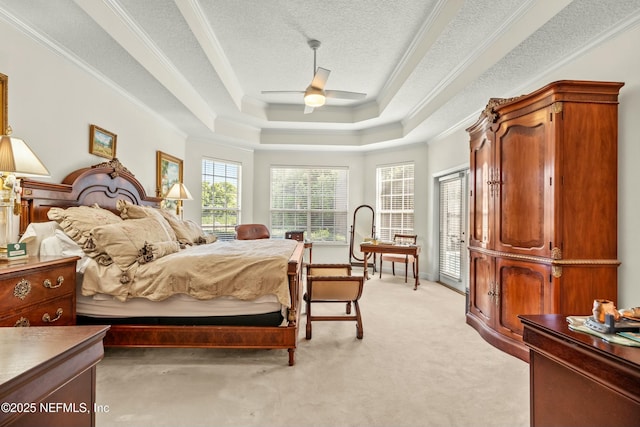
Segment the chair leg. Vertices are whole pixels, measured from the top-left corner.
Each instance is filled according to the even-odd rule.
[[[380,257],[380,269],[379,278],[381,278],[382,272],[382,257]]]
[[[407,283],[408,271],[408,263],[405,263],[405,283]]]
[[[304,299],[306,302],[306,315],[307,319],[306,324],[306,339],[309,340],[312,338],[311,314],[311,304],[310,300],[307,295],[307,294],[304,295]]]
[[[356,321],[357,335],[357,339],[362,339],[363,337],[363,328],[361,315],[359,305],[357,300],[354,300],[353,303],[356,312],[356,316],[357,320]]]
[[[351,314],[351,302],[347,302],[346,305],[346,314]]]
[[[392,262],[392,273],[395,277],[395,262]]]

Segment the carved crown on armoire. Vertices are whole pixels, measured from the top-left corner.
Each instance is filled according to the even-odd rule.
[[[470,215],[469,232],[470,282],[466,320],[491,344],[528,362],[529,352],[522,340],[523,327],[517,315],[553,313],[571,315],[589,315],[595,298],[617,300],[617,221],[618,93],[624,83],[564,80],[551,83],[530,94],[508,99],[491,99],[477,121],[467,129],[470,137]]]

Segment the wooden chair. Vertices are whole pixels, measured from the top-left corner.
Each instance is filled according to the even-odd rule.
[[[382,261],[388,261],[392,262],[392,273],[395,277],[395,262],[405,263],[405,283],[407,282],[408,274],[408,265],[412,264],[413,275],[414,279],[416,275],[415,257],[411,255],[393,254],[381,254],[380,261],[380,279],[382,274]],[[394,244],[406,244],[415,245],[417,242],[417,235],[413,234],[395,234],[393,240]]]
[[[359,340],[363,338],[363,328],[361,314],[358,302],[362,294],[364,282],[364,276],[351,276],[351,264],[308,264],[307,269],[307,291],[303,297],[306,303],[306,339],[312,339],[312,321],[355,321],[357,331],[356,336]],[[346,303],[346,315],[334,315],[318,316],[312,314],[312,306],[316,303]],[[351,315],[351,307],[352,303],[355,310],[355,315]]]
[[[265,225],[261,224],[240,224],[235,226],[236,236],[236,240],[250,240],[270,238],[270,231]]]

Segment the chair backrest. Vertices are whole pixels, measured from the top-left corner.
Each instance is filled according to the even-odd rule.
[[[307,276],[307,284],[308,294],[311,301],[354,301],[359,299],[362,295],[364,280],[364,276]]]
[[[407,244],[411,244],[415,245],[417,242],[417,235],[415,234],[394,234],[394,238],[393,239],[394,243]]]
[[[352,266],[349,264],[307,264],[307,276],[351,276]]]
[[[270,238],[270,234],[269,230],[265,225],[261,224],[240,224],[235,227],[236,235],[236,240],[250,240]]]

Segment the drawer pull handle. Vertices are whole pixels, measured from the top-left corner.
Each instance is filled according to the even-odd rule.
[[[31,289],[31,285],[29,281],[23,278],[15,285],[14,290],[14,296],[22,300],[24,300],[26,296],[30,293]]]
[[[56,311],[56,317],[52,319],[49,314],[50,313],[45,313],[42,318],[43,322],[47,323],[51,323],[55,322],[61,318],[63,313],[63,309],[59,307]]]
[[[15,327],[29,327],[30,325],[29,319],[22,317],[21,318],[17,320],[14,326]]]
[[[62,276],[60,276],[57,278],[56,285],[53,285],[50,279],[48,279],[48,278],[44,280],[43,285],[45,288],[54,289],[58,288],[62,285],[64,281],[64,277]]]

